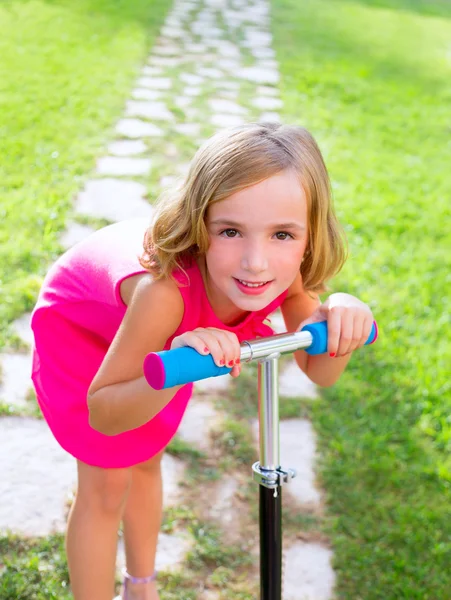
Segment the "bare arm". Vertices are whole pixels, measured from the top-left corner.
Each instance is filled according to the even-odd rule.
[[[140,427],[151,419],[167,405],[181,386],[158,391],[152,389],[147,383],[142,373],[143,360],[148,353],[162,350],[167,340],[176,331],[182,319],[184,307],[182,298],[174,282],[170,281],[153,281],[148,275],[139,278],[134,289],[127,296],[128,308],[120,327],[88,391],[88,402],[90,426],[106,435],[114,435]]]
[[[298,351],[294,353],[295,360],[303,372],[316,384],[323,387],[327,387],[333,385],[339,378],[349,361],[351,355],[340,357],[331,358],[328,353],[319,355],[311,356],[303,351]],[[289,292],[281,308],[285,323],[288,331],[291,332],[298,330],[302,322],[309,318],[320,305],[321,303],[318,296],[314,294],[310,294],[305,291],[303,286],[300,274],[290,287]]]

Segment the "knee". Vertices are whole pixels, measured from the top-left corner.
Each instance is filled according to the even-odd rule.
[[[158,475],[161,470],[161,461],[165,450],[163,450],[145,462],[139,463],[133,467],[134,472],[135,471]]]
[[[94,476],[83,482],[79,481],[79,485],[78,494],[93,508],[107,514],[117,515],[124,509],[128,495],[131,483],[131,473],[130,469],[98,469]]]

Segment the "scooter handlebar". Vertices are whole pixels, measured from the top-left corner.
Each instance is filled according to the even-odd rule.
[[[206,355],[200,354],[191,347],[182,347],[176,349],[148,354],[145,358],[143,366],[144,376],[151,387],[157,390],[164,389],[212,377],[220,376],[230,373],[231,367],[218,367],[210,354]],[[327,352],[327,321],[306,325],[301,331],[307,331],[311,334],[312,342],[305,350],[310,356]],[[365,345],[371,344],[376,341],[378,333],[377,325],[374,320],[371,333]]]

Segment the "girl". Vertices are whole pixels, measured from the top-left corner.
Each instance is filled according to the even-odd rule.
[[[310,357],[302,351],[295,354],[300,368],[318,385],[329,386],[340,377],[353,351],[368,339],[373,319],[370,309],[356,298],[344,293],[333,294],[321,305],[318,294],[344,263],[344,244],[331,204],[328,175],[316,142],[305,129],[275,124],[250,124],[216,134],[196,154],[184,185],[173,198],[161,201],[152,224],[146,231],[142,220],[127,221],[101,229],[59,258],[46,277],[31,321],[35,337],[33,380],[42,412],[60,445],[78,460],[78,490],[69,517],[66,547],[74,600],[112,600],[118,526],[123,519],[127,566],[122,597],[131,600],[158,600],[154,570],[157,537],[162,514],[161,458],[165,448],[177,430],[192,392],[192,384],[159,391],[149,388],[142,374],[143,359],[149,352],[189,345],[201,353],[211,353],[217,365],[230,365],[232,378],[240,375],[240,341],[273,333],[263,320],[280,305],[288,331],[298,330],[308,323],[328,319],[328,354]]]

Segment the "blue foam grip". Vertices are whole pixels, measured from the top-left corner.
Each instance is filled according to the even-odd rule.
[[[308,331],[311,333],[313,340],[311,345],[304,351],[310,355],[318,355],[327,352],[328,337],[327,334],[327,321],[324,321],[315,323],[304,326],[301,331]],[[365,344],[366,345],[373,343],[377,339],[378,330],[376,322],[374,320],[369,337]]]
[[[205,355],[200,354],[191,347],[184,347],[176,349],[154,353],[147,355],[144,364],[144,374],[149,384],[155,389],[164,389],[212,377],[228,374],[232,369],[228,367],[218,367],[215,363],[211,354]]]

